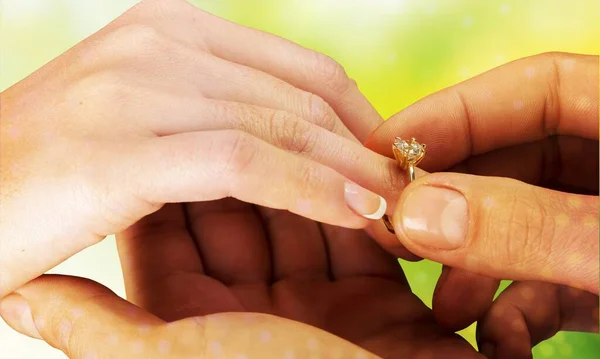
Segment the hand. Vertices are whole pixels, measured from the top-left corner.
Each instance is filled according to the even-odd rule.
[[[338,64],[326,57],[270,35],[236,25],[203,12],[182,0],[146,0],[100,31],[19,84],[2,93],[0,155],[1,180],[0,267],[0,298],[81,250],[97,242],[109,234],[121,231],[168,203],[212,200],[232,196],[248,202],[290,211],[322,222],[360,229],[382,214],[386,203],[370,190],[391,191],[401,179],[392,170],[392,161],[365,149],[359,142],[382,121],[379,116]],[[336,113],[343,117],[348,129],[342,124]]]
[[[387,253],[362,231],[323,225],[288,212],[258,207],[232,199],[218,201],[167,206],[119,235],[117,241],[129,300],[168,322],[188,317],[228,312],[260,312],[301,322],[332,333],[384,358],[418,357],[431,358],[474,358],[478,355],[469,344],[454,334],[445,331],[434,322],[432,313],[411,291],[396,258]]]
[[[176,322],[167,323],[117,296],[101,285],[81,278],[56,276],[44,276],[31,282],[5,298],[0,304],[0,310],[10,326],[25,335],[44,340],[54,347],[64,352],[70,359],[85,359],[108,358],[114,359],[205,358],[303,358],[324,352],[324,357],[335,358],[345,355],[355,358],[377,358],[371,354],[343,340],[325,332],[299,323],[265,314],[251,313],[223,313],[200,317],[187,318]]]
[[[362,231],[323,225],[288,212],[258,207],[232,199],[218,201],[167,205],[118,235],[118,245],[129,299],[158,318],[132,306],[96,285],[75,279],[47,277],[17,291],[32,307],[36,327],[42,322],[56,327],[40,326],[42,337],[74,358],[152,357],[152,352],[178,358],[198,357],[253,358],[369,358],[374,356],[365,350],[385,358],[476,358],[480,357],[466,341],[436,325],[430,310],[412,293],[395,258],[387,253]],[[15,309],[16,295],[7,298],[0,306],[0,310],[14,328],[26,332],[15,318],[22,318],[27,310]],[[118,340],[118,353],[114,344]]]
[[[529,357],[531,346],[561,330],[598,331],[598,176],[598,57],[563,54],[546,54],[517,61],[435,94],[413,105],[382,125],[367,142],[368,147],[390,156],[389,139],[395,135],[414,137],[428,146],[428,155],[422,163],[423,170],[465,172],[465,160],[468,172],[495,177],[485,177],[454,173],[424,175],[406,188],[395,208],[395,225],[401,243],[416,254],[446,264],[434,296],[434,311],[439,322],[455,331],[482,317],[489,308],[500,278],[527,281],[514,284],[499,298],[480,325],[480,342],[485,342],[491,357],[506,358]],[[556,134],[574,136],[558,138],[536,148],[509,148],[501,155],[496,150],[545,138]],[[555,187],[561,191],[531,186],[525,183]],[[410,223],[425,223],[419,228],[410,227]],[[451,210],[443,211],[449,202]],[[558,315],[566,319],[557,322]],[[527,336],[517,330],[527,330]],[[508,345],[514,339],[517,346]]]
[[[568,286],[536,281],[523,281],[510,284],[493,303],[491,307],[479,321],[477,328],[481,351],[491,358],[530,358],[532,346],[552,336],[561,330],[571,331],[598,332],[598,295]],[[541,187],[581,194],[598,193],[598,168],[577,160],[580,156],[598,164],[598,142],[570,136],[554,136],[543,140],[511,147],[472,157],[452,169],[452,171],[477,175],[508,177]],[[478,294],[486,295],[486,285],[492,285],[494,281],[459,270],[446,267],[438,284],[436,299],[440,318],[445,318],[446,323],[466,314],[464,310],[456,316],[442,313],[439,308],[458,306],[460,302],[464,303],[463,295],[476,299]],[[489,305],[489,301],[482,301],[480,305]],[[515,162],[517,154],[521,160]],[[485,288],[476,288],[481,284]]]

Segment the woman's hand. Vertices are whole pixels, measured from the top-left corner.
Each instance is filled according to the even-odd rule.
[[[203,201],[232,197],[273,208],[284,209],[318,221],[353,228],[363,227],[383,214],[386,202],[369,190],[381,189],[389,193],[403,181],[393,170],[392,161],[364,148],[359,142],[382,121],[379,116],[338,64],[329,58],[276,37],[227,22],[203,12],[182,0],[146,0],[100,31],[25,80],[1,94],[1,147],[0,298],[72,255],[111,234],[125,229],[168,202]],[[345,126],[335,113],[343,117]]]
[[[485,342],[491,357],[506,358],[529,357],[531,346],[561,330],[598,331],[598,142],[598,57],[567,54],[545,54],[516,61],[425,98],[383,123],[367,142],[368,147],[391,156],[390,140],[393,136],[414,137],[427,145],[427,155],[421,166],[424,170],[432,172],[444,171],[469,172],[487,177],[455,173],[424,174],[403,191],[394,211],[394,223],[400,242],[417,255],[446,264],[434,297],[434,311],[439,322],[452,329],[459,329],[482,317],[489,307],[500,279],[527,281],[513,284],[495,303],[480,326],[480,342]],[[510,147],[554,136],[563,135],[538,146]],[[391,248],[390,236],[380,235],[379,241]],[[551,187],[555,189],[541,188],[530,184]]]

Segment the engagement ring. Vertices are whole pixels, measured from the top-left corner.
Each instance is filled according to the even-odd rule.
[[[399,137],[396,137],[393,146],[393,153],[400,167],[404,170],[408,170],[409,178],[412,182],[415,178],[415,167],[424,157],[426,153],[426,145],[418,143],[415,138],[412,138],[410,142],[404,140]],[[395,234],[392,223],[387,215],[383,215],[383,220],[384,224],[390,233]]]

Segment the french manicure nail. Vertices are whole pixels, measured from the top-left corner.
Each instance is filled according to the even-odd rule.
[[[345,185],[345,199],[348,206],[356,213],[368,219],[377,220],[381,219],[387,210],[387,203],[384,198],[365,189],[354,183],[346,182]]]
[[[20,295],[16,293],[13,293],[4,298],[0,303],[0,314],[12,328],[21,333],[37,339],[41,339],[41,336],[38,331],[34,322],[30,308],[26,300]]]
[[[409,239],[424,246],[448,250],[458,248],[464,242],[468,228],[468,205],[464,196],[460,193],[451,189],[423,185],[409,193],[402,206],[401,221],[403,230]]]

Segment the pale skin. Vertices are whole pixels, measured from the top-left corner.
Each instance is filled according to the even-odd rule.
[[[463,312],[445,321],[439,304],[433,313],[411,293],[395,256],[417,259],[377,222],[383,197],[395,219],[401,243],[417,254],[477,273],[481,286],[492,290],[496,282],[483,277],[523,279],[522,274],[538,270],[540,266],[521,271],[464,267],[459,260],[448,263],[405,239],[399,211],[406,198],[402,192],[407,180],[389,156],[388,134],[414,136],[428,145],[428,159],[438,151],[451,153],[415,128],[434,117],[414,116],[412,121],[385,123],[336,62],[324,56],[267,34],[238,26],[202,12],[180,0],[155,0],[142,3],[101,31],[21,83],[2,93],[2,207],[0,267],[0,314],[15,330],[46,341],[74,358],[197,358],[225,356],[234,358],[377,357],[481,358],[464,340],[445,331],[433,318],[450,327],[478,319],[489,305],[489,300],[473,301],[478,313]],[[112,233],[117,233],[128,298],[136,307],[97,284],[78,278],[39,276],[48,269]],[[466,290],[455,269],[446,274],[443,289],[456,294]],[[505,324],[486,319],[483,332],[490,343],[498,339],[493,329]],[[387,252],[359,228],[366,228]],[[500,298],[495,308],[510,300]],[[454,310],[455,302],[441,305]]]

